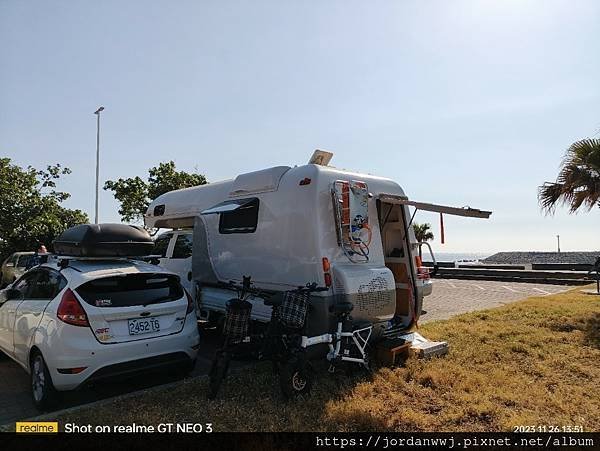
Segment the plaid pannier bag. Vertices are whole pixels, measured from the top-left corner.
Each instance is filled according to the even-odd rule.
[[[286,291],[279,311],[279,317],[282,323],[288,327],[293,328],[300,328],[304,326],[305,321],[308,308],[309,292],[300,292]]]
[[[232,300],[228,301],[226,307],[226,316],[223,329],[223,333],[234,342],[242,341],[248,334],[252,305],[250,302],[234,299]]]

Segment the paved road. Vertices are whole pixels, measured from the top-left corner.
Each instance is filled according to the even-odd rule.
[[[528,283],[470,280],[442,279],[433,279],[433,293],[425,298],[423,308],[427,313],[421,316],[420,323],[435,320],[446,319],[456,314],[496,307],[523,299],[530,296],[545,296],[565,291],[573,287],[561,285],[536,284]]]
[[[427,313],[421,317],[421,323],[428,321],[448,318],[459,313],[490,308],[517,301],[531,295],[547,295],[567,290],[571,287],[509,282],[456,280],[447,279],[433,279],[434,287],[433,294],[425,299],[424,309]],[[4,355],[0,355],[0,425],[39,414],[30,400],[28,376],[18,365]],[[166,375],[150,375],[142,380],[117,383],[106,383],[64,395],[61,407],[74,406],[176,380],[178,375]],[[219,336],[210,330],[203,334],[204,345],[193,375],[206,374]]]

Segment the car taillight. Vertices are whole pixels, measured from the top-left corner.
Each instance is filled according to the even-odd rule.
[[[188,303],[186,313],[186,315],[189,314],[194,311],[194,303],[192,297],[187,290],[183,290],[185,291]]]
[[[430,278],[430,273],[428,268],[426,267],[419,267],[418,269],[418,273],[417,275],[418,279],[423,280],[429,280]]]
[[[330,272],[331,266],[328,258],[323,256],[322,261],[322,266],[324,274],[324,278],[325,286],[329,288],[332,284],[332,280]]]
[[[415,261],[417,269],[417,278],[420,280],[429,280],[430,278],[430,273],[428,268],[423,266],[421,257],[419,256],[415,256]]]
[[[415,255],[415,259],[416,267],[418,268],[422,266],[422,261],[421,257],[417,255],[416,257]]]
[[[57,310],[57,315],[60,320],[68,324],[76,326],[85,327],[89,326],[87,315],[71,289],[67,289],[63,295]]]

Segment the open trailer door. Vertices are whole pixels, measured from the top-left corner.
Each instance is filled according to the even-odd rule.
[[[383,193],[378,196],[378,211],[386,266],[393,272],[396,285],[396,317],[402,321],[401,326],[415,325],[419,318],[426,286],[432,287],[428,284],[429,273],[422,267],[420,257],[412,255],[413,244],[409,238],[409,231],[417,210],[436,212],[440,214],[442,244],[444,239],[443,224],[443,214],[488,219],[492,212],[466,207],[461,208],[410,200],[405,196]],[[407,333],[402,332],[393,343],[399,340],[401,344],[398,349],[405,345],[411,347],[412,351],[423,357],[431,355],[440,355],[446,353],[448,349],[447,342],[431,342],[415,332]],[[403,206],[411,206],[415,209],[411,217],[407,217],[407,211]],[[434,266],[436,262],[428,243],[418,243],[427,245],[432,255]]]

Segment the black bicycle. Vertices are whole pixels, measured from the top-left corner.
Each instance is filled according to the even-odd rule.
[[[302,345],[303,332],[309,308],[309,299],[312,292],[325,291],[329,288],[319,287],[315,282],[290,291],[276,292],[256,289],[252,286],[250,277],[244,277],[241,285],[231,282],[222,286],[237,291],[238,297],[227,302],[225,321],[223,328],[224,339],[223,346],[216,351],[209,374],[209,398],[214,400],[227,375],[231,360],[241,357],[253,356],[259,360],[268,360],[272,362],[275,370],[279,373],[280,385],[284,396],[288,398],[308,392],[312,386],[312,372]],[[263,333],[250,334],[250,322],[252,304],[247,300],[251,297],[261,297],[265,304],[272,306],[271,320]]]

